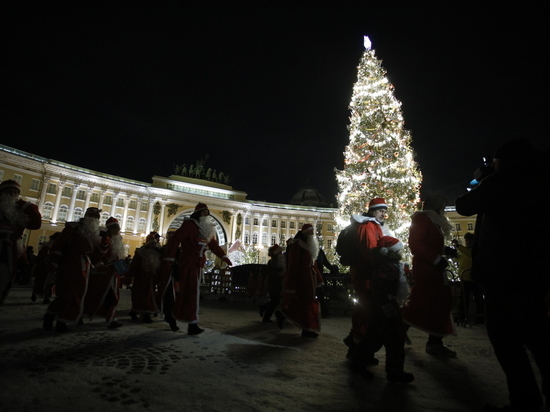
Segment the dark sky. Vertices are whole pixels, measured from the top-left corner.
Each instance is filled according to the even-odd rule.
[[[495,6],[442,2],[433,3],[380,1],[330,2],[249,2],[203,2],[205,6],[193,6],[181,1],[159,2],[137,7],[130,2],[110,2],[102,7],[92,2],[35,3],[19,2],[2,6],[7,34],[4,38],[4,64],[8,70],[3,82],[5,110],[0,143],[43,156],[90,169],[150,183],[153,175],[167,176],[173,173],[173,164],[190,164],[209,155],[206,165],[231,176],[233,188],[247,192],[249,199],[285,203],[307,182],[333,202],[336,191],[334,167],[343,168],[343,152],[348,140],[348,107],[363,46],[363,35],[368,35],[395,88],[424,179],[423,192],[440,192],[452,200],[464,190],[485,153],[492,153],[503,141],[525,136],[541,149],[547,150],[548,48],[548,25],[541,6],[509,6],[495,2]]]

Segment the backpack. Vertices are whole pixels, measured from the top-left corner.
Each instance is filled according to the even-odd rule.
[[[358,227],[358,222],[353,222],[343,229],[338,236],[336,246],[336,251],[340,258],[339,259],[340,264],[347,266],[355,264],[359,256],[360,252],[359,248]]]

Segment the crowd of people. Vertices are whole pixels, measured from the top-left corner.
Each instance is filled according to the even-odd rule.
[[[537,253],[524,253],[513,246],[514,232],[526,219],[516,219],[522,213],[512,213],[517,203],[520,211],[548,203],[547,175],[530,163],[537,153],[525,139],[518,139],[507,143],[495,153],[493,170],[481,179],[476,187],[455,201],[458,214],[477,216],[475,232],[464,235],[464,246],[459,239],[451,239],[451,226],[445,215],[446,199],[438,195],[425,196],[421,209],[412,215],[407,243],[412,254],[412,271],[408,271],[402,260],[403,241],[393,237],[386,224],[389,208],[384,198],[378,197],[370,200],[366,213],[351,216],[350,228],[355,244],[350,262],[350,279],[357,298],[352,316],[350,334],[344,338],[350,370],[366,379],[375,377],[369,368],[379,363],[376,353],[384,346],[386,379],[390,382],[406,384],[414,381],[414,374],[404,371],[405,344],[409,344],[408,327],[416,328],[428,334],[425,351],[435,357],[455,358],[459,355],[444,344],[444,337],[457,334],[455,324],[467,322],[470,305],[474,305],[476,322],[486,324],[488,335],[507,380],[510,404],[503,407],[486,406],[487,411],[541,411],[550,396],[550,278],[544,257],[548,245],[547,222],[529,237],[541,250]],[[25,229],[33,230],[40,227],[41,216],[35,206],[18,199],[20,188],[14,180],[0,183],[0,206],[2,234],[0,245],[0,290],[4,301],[17,275],[17,262],[22,262],[21,282],[29,282],[28,263],[32,261],[34,282],[31,299],[41,298],[48,307],[43,320],[43,330],[68,331],[68,324],[80,324],[84,318],[104,317],[109,328],[121,327],[115,316],[122,284],[131,288],[132,307],[129,314],[134,321],[151,324],[153,316],[160,315],[173,331],[179,330],[178,322],[187,323],[187,334],[198,335],[205,330],[199,326],[200,285],[208,249],[218,258],[220,266],[232,266],[231,262],[217,241],[207,205],[199,203],[178,230],[168,235],[166,245],[160,246],[160,234],[152,231],[129,264],[125,253],[118,221],[111,216],[102,231],[99,226],[100,209],[90,207],[80,221],[67,223],[62,231],[51,236],[35,258],[32,249],[22,254],[18,252],[17,241]],[[279,329],[287,322],[298,328],[303,338],[316,339],[320,335],[322,315],[328,316],[328,308],[323,307],[323,266],[335,274],[339,267],[330,263],[319,246],[313,225],[305,224],[284,247],[277,245],[270,246],[265,283],[268,299],[260,305],[261,322],[270,323],[274,314]],[[448,273],[450,259],[457,259],[462,293],[457,318],[453,319],[453,294]],[[542,391],[538,386],[526,349],[530,350],[542,377]],[[528,200],[511,198],[508,189],[521,187],[530,194]]]

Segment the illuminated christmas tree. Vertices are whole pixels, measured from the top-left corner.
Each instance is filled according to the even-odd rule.
[[[347,225],[352,214],[359,214],[366,211],[368,203],[373,197],[383,197],[389,206],[389,215],[387,224],[393,235],[406,242],[411,215],[418,209],[421,174],[418,169],[411,146],[411,135],[404,127],[400,103],[393,94],[393,85],[389,83],[381,61],[377,59],[368,38],[365,36],[365,49],[358,68],[357,81],[354,85],[350,106],[349,144],[345,148],[344,170],[335,170],[339,191],[337,198],[339,209],[338,223],[341,228]]]

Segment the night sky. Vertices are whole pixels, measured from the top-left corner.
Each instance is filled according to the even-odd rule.
[[[542,6],[507,6],[500,2],[491,7],[482,2],[402,2],[378,1],[343,2],[249,2],[203,2],[205,6],[193,6],[191,2],[158,2],[146,7],[127,2],[109,2],[101,7],[95,2],[37,3],[17,2],[2,6],[5,23],[3,96],[5,105],[0,143],[41,156],[98,171],[150,183],[153,175],[170,176],[174,165],[188,165],[209,155],[205,165],[230,176],[233,188],[247,192],[249,199],[288,204],[294,194],[306,183],[316,188],[333,204],[337,188],[333,169],[343,167],[343,152],[348,140],[348,106],[363,49],[363,36],[368,34],[402,105],[406,128],[411,131],[416,159],[424,176],[423,193],[438,192],[453,200],[464,191],[483,155],[494,151],[503,141],[524,136],[540,149],[548,150],[548,23]]]

